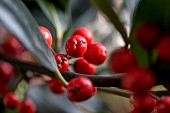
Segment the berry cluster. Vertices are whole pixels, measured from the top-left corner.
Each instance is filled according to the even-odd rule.
[[[94,37],[91,31],[83,27],[81,27],[76,29],[66,43],[65,49],[68,55],[72,57],[81,57],[77,60],[76,60],[73,66],[74,71],[78,73],[85,74],[93,75],[95,71],[97,65],[103,64],[106,59],[107,54],[105,46],[100,43],[93,43]],[[89,98],[94,94],[96,93],[97,89],[97,87],[94,87],[91,81],[88,79],[84,77],[78,77],[71,80],[70,81],[67,88],[67,93],[68,97],[71,101],[75,101],[79,102],[85,100]]]
[[[36,109],[34,103],[29,99],[25,99],[21,102],[15,93],[11,92],[8,91],[9,87],[10,81],[15,75],[15,68],[10,64],[6,62],[2,61],[0,61],[0,74],[1,72],[0,78],[1,76],[0,83],[1,87],[0,88],[0,93],[3,97],[3,102],[6,108],[16,110],[20,113],[35,113]],[[15,36],[10,34],[7,38],[7,39],[2,42],[0,46],[1,46],[1,50],[0,50],[2,54],[15,58],[19,60],[24,60],[25,54],[27,52],[25,48],[22,45],[15,37]]]
[[[114,73],[125,73],[125,74],[121,82],[122,88],[124,88],[133,92],[133,99],[132,103],[135,109],[131,112],[134,113],[151,113],[154,109],[158,113],[169,113],[170,111],[169,110],[170,96],[166,96],[159,99],[154,98],[154,96],[150,93],[150,89],[154,86],[157,85],[156,74],[152,68],[152,64],[151,63],[148,67],[144,67],[139,64],[138,63],[137,58],[133,51],[133,46],[132,49],[131,49],[123,47],[117,49],[112,52],[110,57],[108,61],[109,70]],[[160,30],[160,27],[156,24],[148,22],[147,22],[138,26],[136,31],[135,38],[136,42],[147,52],[150,53],[154,51],[155,52],[156,50],[157,55],[157,59],[161,61],[163,63],[169,63],[170,61],[170,51],[169,53],[170,45],[170,35]],[[151,55],[153,54],[148,54]]]
[[[156,50],[157,55],[159,59],[163,62],[168,62],[169,64],[170,60],[170,51],[169,53],[170,45],[170,34],[163,31],[161,31],[160,27],[156,24],[148,22],[144,23],[138,26],[136,33],[136,40],[140,45],[142,47],[147,51],[150,52],[154,50]]]
[[[0,61],[0,78],[1,76],[0,83],[0,87],[1,85],[0,90],[0,94],[1,94],[5,93],[8,88],[8,84],[13,76],[15,72],[15,70],[13,66],[8,63],[4,62],[5,61]]]
[[[67,41],[65,45],[65,48],[66,54],[58,54],[54,53],[54,55],[58,68],[61,73],[65,72],[69,67],[69,62],[68,57],[74,58],[78,58],[77,59],[74,63],[73,68],[75,72],[82,74],[86,74],[93,75],[95,71],[97,65],[103,64],[106,59],[107,54],[105,46],[100,43],[93,43],[94,37],[91,31],[84,27],[80,27],[75,30],[72,35]],[[97,88],[93,86],[92,82],[87,78],[83,77],[78,77],[69,81],[67,89],[67,93],[68,97],[71,101],[77,101],[79,102],[85,100],[89,98],[96,93],[97,89]],[[65,89],[62,85],[58,79],[52,78],[48,83],[49,89],[54,93],[64,93]],[[52,41],[52,36],[48,30],[48,29],[45,28],[41,26],[39,28],[46,42],[51,49]]]
[[[16,58],[19,60],[21,59],[22,61],[21,55],[22,57],[22,52],[23,54],[26,50],[16,38],[14,35],[10,34],[7,38],[8,39],[4,40],[0,46],[1,48],[1,53],[3,53],[5,55]]]
[[[16,110],[20,113],[35,113],[36,111],[35,105],[34,104],[31,99],[25,99],[21,101],[20,101],[18,97],[15,93],[11,92],[8,92],[8,93],[4,95],[3,100],[3,102],[6,107],[6,108]]]

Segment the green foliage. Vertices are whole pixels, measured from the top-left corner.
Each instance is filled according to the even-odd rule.
[[[69,13],[70,13],[69,4],[69,0],[63,0],[63,2],[61,2],[62,6],[66,10],[63,10],[59,7],[58,7],[51,2],[47,0],[36,0],[36,1],[39,5],[42,11],[43,11],[47,18],[48,18],[55,28],[56,32],[56,38],[52,38],[55,40],[54,43],[54,48],[57,49],[57,47],[62,46],[60,45],[64,34],[67,30],[70,24],[71,17]]]
[[[21,0],[16,0],[18,1],[13,2],[13,0],[1,0],[0,3],[0,22],[3,25],[16,36],[21,43],[35,56],[44,66],[53,71],[55,71],[57,67],[56,68],[56,63],[52,53],[51,52],[47,45],[38,28],[38,26],[31,14]]]

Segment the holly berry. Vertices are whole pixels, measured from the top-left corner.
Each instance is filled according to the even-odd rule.
[[[67,55],[74,57],[82,57],[85,53],[87,49],[87,42],[85,38],[79,35],[75,35],[71,37],[71,39],[70,37],[66,43],[65,48],[65,49],[67,53]]]
[[[39,29],[45,40],[49,48],[50,46],[51,48],[52,42],[52,37],[51,33],[46,27],[40,26],[39,25]]]
[[[53,93],[64,93],[65,89],[62,85],[58,79],[52,78],[48,83],[48,85],[50,89]]]
[[[20,103],[19,100],[19,99],[15,93],[11,92],[8,93],[4,96],[3,101],[4,105],[9,109],[17,109],[18,108]]]
[[[8,88],[8,82],[0,81],[0,87],[1,85],[0,90],[0,94],[2,94],[6,92]]]
[[[137,66],[137,61],[135,56],[129,49],[125,48],[120,48],[116,50],[115,50],[112,52],[110,57],[108,61],[110,70],[115,73],[125,73],[132,68],[136,66]]]
[[[170,106],[169,108],[170,104],[170,96],[166,96],[162,97],[162,100],[157,102],[156,108],[157,112],[158,113],[170,113]]]
[[[90,63],[86,60],[83,58],[78,59],[76,62],[75,62],[73,67],[75,72],[83,74],[90,74],[90,75],[94,74],[96,67],[96,66]]]
[[[170,47],[170,35],[165,35],[167,36],[162,37],[160,41],[156,47],[156,49],[158,56],[162,61],[166,62],[170,62],[170,51],[169,53]]]
[[[87,50],[84,56],[85,59],[89,62],[96,65],[100,65],[100,64],[104,63],[104,62],[106,59],[107,55],[107,51],[105,46],[100,43],[94,43],[90,45],[89,45]]]
[[[130,90],[134,92],[139,95],[143,95],[147,93],[149,89],[153,87],[155,85],[156,81],[153,73],[149,69],[140,67],[136,67],[138,68],[134,68],[128,71],[123,78],[121,83],[123,88]]]
[[[136,109],[134,109],[129,113],[142,113]]]
[[[140,96],[136,95],[135,94],[134,99],[133,105],[135,109],[141,113],[151,113],[153,111],[156,104],[156,100],[152,97],[150,96],[152,95],[147,94],[143,96]]]
[[[72,36],[77,35],[83,36],[87,41],[87,45],[90,45],[93,41],[93,37],[94,39],[93,33],[91,31],[84,27],[80,27],[78,28],[74,31]]]
[[[1,72],[0,77],[1,77],[0,81],[6,82],[9,81],[9,78],[10,80],[14,72],[14,67],[10,64],[3,61],[0,61],[0,74]]]
[[[168,83],[163,85],[167,90],[170,90],[170,84]]]
[[[64,72],[68,69],[69,65],[69,62],[67,58],[64,54],[55,54],[54,56],[59,70],[60,72]]]
[[[93,95],[97,93],[97,87],[93,87]]]
[[[4,41],[1,46],[3,54],[8,55],[13,57],[17,57],[17,55],[20,55],[23,51],[24,53],[25,49],[21,44],[15,37],[16,36],[10,35],[9,38]]]
[[[23,100],[19,107],[19,113],[35,113],[36,112],[36,108],[33,102],[31,101],[33,100],[28,99],[24,99],[26,100]]]
[[[83,101],[90,98],[93,94],[93,85],[91,81],[92,80],[87,79],[89,78],[81,77],[77,77],[69,81],[67,89],[67,94],[68,98],[72,101],[74,101],[78,102]]]
[[[159,28],[156,24],[147,22],[145,23],[143,23],[138,26],[136,33],[136,39],[139,44],[145,49],[149,51],[153,49],[155,45],[158,40],[160,32]]]

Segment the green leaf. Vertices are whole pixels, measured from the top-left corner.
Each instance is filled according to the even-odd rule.
[[[153,53],[148,53],[136,42],[135,38],[136,34],[135,36],[137,26],[145,22],[150,22],[157,23],[160,27],[162,31],[169,32],[170,26],[170,9],[169,4],[170,6],[170,1],[168,0],[163,0],[165,1],[159,0],[140,0],[138,3],[133,15],[132,24],[131,32],[130,35],[130,39],[132,46],[132,47],[134,51],[137,56],[139,63],[144,66],[148,66],[149,64],[149,57],[153,58],[151,59],[152,61],[150,62],[155,62],[157,58],[157,56],[154,50]],[[148,56],[151,55],[153,56]]]
[[[69,14],[69,1],[67,0],[63,0],[62,5],[65,5],[65,11],[62,10],[57,7],[51,2],[47,0],[36,0],[36,1],[44,13],[54,26],[56,30],[56,35],[57,40],[55,41],[54,48],[57,49],[56,45],[57,46],[58,46],[60,50],[59,44],[60,46],[63,36],[63,35],[66,31],[68,28],[69,27],[71,18]]]
[[[90,0],[92,3],[93,4],[100,10],[104,13],[113,24],[118,31],[119,31],[122,36],[122,37],[127,45],[128,43],[129,42],[127,37],[127,33],[125,29],[123,24],[122,24],[120,19],[119,18],[119,17],[114,10],[112,4],[110,0]]]
[[[56,62],[53,56],[53,55],[47,45],[38,28],[38,26],[31,14],[21,0],[15,0],[15,2],[12,0],[0,0],[0,23],[10,31],[10,32],[14,34],[19,41],[31,52],[42,64],[50,70],[52,71],[56,71],[58,69],[56,66]]]

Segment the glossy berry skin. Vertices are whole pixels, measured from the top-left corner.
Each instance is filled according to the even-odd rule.
[[[142,113],[136,109],[134,109],[129,113]]]
[[[152,97],[150,96],[152,95],[147,94],[143,96],[140,96],[136,95],[135,94],[134,99],[133,105],[135,109],[141,113],[151,113],[153,111],[156,104],[156,100]]]
[[[123,88],[130,90],[139,95],[143,95],[147,93],[150,88],[152,88],[155,84],[156,86],[156,81],[153,73],[149,69],[140,67],[135,67],[137,68],[134,68],[128,71],[123,78],[121,83]]]
[[[17,109],[18,108],[20,103],[19,99],[16,94],[12,93],[14,92],[10,92],[6,94],[3,99],[3,102],[6,108],[7,107],[9,109]]]
[[[12,76],[14,73],[14,67],[10,64],[6,62],[2,61],[0,61],[0,79],[1,77],[0,82],[2,81],[4,84],[4,82],[8,82],[12,77]]]
[[[125,73],[129,70],[132,69],[132,68],[137,66],[137,61],[135,55],[128,49],[124,48],[120,48],[116,50],[115,50],[112,52],[110,57],[108,61],[110,70],[114,73]]]
[[[158,101],[156,107],[157,113],[170,113],[170,106],[169,108],[170,104],[170,96],[163,96],[161,101]]]
[[[46,42],[49,48],[50,46],[51,48],[52,42],[52,37],[51,33],[46,27],[40,26],[39,25],[39,29],[42,35]]]
[[[54,56],[59,70],[60,72],[64,72],[68,69],[69,65],[69,62],[67,57],[63,54],[55,54]]]
[[[36,108],[32,100],[28,99],[24,99],[26,100],[23,100],[19,107],[19,113],[35,113],[36,112]]]
[[[21,44],[15,37],[16,36],[11,35],[7,38],[9,39],[7,39],[3,42],[1,46],[3,54],[8,55],[13,57],[17,57],[17,55],[19,55],[26,50]]]
[[[93,87],[93,94],[94,96],[97,92],[97,87]]]
[[[161,60],[165,62],[170,62],[170,51],[169,53],[170,47],[170,35],[165,35],[167,36],[162,37],[157,46],[156,45],[156,49],[158,56],[160,59]]]
[[[67,89],[67,94],[68,98],[72,101],[78,102],[86,100],[90,98],[93,94],[93,85],[91,81],[92,80],[87,79],[89,78],[81,77],[77,77],[69,81]]]
[[[149,51],[153,49],[158,40],[160,33],[159,27],[155,24],[153,23],[145,22],[147,23],[142,23],[142,24],[138,26],[136,33],[136,39],[137,41],[145,50]]]
[[[87,42],[85,38],[79,35],[75,35],[73,36],[67,40],[65,47],[65,48],[67,55],[74,57],[82,57],[85,53],[87,49]]]
[[[105,62],[103,61],[105,61],[107,56],[107,52],[106,48],[103,44],[99,43],[94,43],[90,45],[89,45],[87,50],[84,56],[85,59],[89,62],[96,65],[100,65],[101,64]]]
[[[53,93],[58,93],[58,94],[66,92],[65,91],[65,89],[62,85],[58,79],[52,78],[48,83],[48,85],[50,89]]]
[[[77,35],[83,36],[87,41],[87,45],[89,45],[93,42],[94,38],[93,33],[88,29],[84,27],[80,27],[78,28],[73,32],[72,36]]]
[[[91,75],[94,74],[95,70],[96,70],[96,66],[90,63],[86,60],[83,58],[78,59],[76,62],[75,62],[73,66],[74,70],[76,73],[87,74]]]

